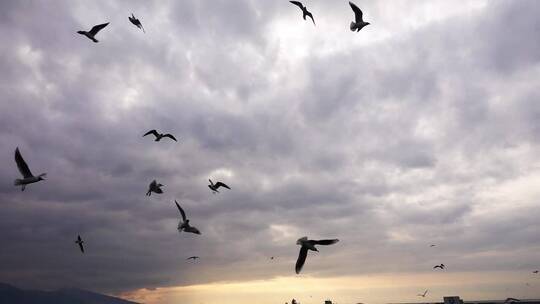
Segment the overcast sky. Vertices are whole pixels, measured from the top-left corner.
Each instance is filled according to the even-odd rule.
[[[370,25],[355,34],[348,29],[353,14],[346,0],[306,0],[318,26],[302,19],[301,10],[284,0],[74,1],[0,1],[0,205],[0,281],[26,288],[52,289],[71,286],[119,295],[148,303],[284,303],[294,297],[307,304],[319,303],[328,298],[341,303],[418,301],[417,294],[429,288],[428,301],[440,300],[445,295],[459,295],[467,299],[540,298],[540,276],[531,273],[540,267],[540,17],[540,0],[502,1],[356,1]],[[293,273],[299,248],[297,238],[340,238],[340,243],[310,254],[301,275]],[[48,172],[47,179],[21,191],[12,184],[19,175],[12,155],[18,146],[34,174]],[[176,198],[203,235],[178,234]],[[111,23],[97,35],[97,44],[75,32],[106,21]],[[166,140],[157,143],[142,134],[153,128],[176,135],[178,143]],[[208,178],[225,182],[233,189],[214,196],[207,187]],[[163,195],[144,196],[153,178],[165,185]],[[131,12],[143,22],[146,34],[128,22]],[[88,251],[82,256],[74,242],[80,233]],[[433,265],[446,263],[448,270],[434,273]],[[193,254],[202,257],[198,262],[184,261]]]

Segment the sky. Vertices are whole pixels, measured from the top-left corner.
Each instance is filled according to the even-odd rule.
[[[422,0],[355,1],[371,24],[355,34],[348,29],[354,15],[346,0],[305,0],[318,25],[302,20],[301,10],[284,0],[74,1],[7,1],[0,1],[0,195],[0,281],[24,288],[49,289],[76,287],[120,296],[146,303],[286,303],[293,298],[308,304],[332,300],[338,303],[379,303],[420,301],[416,295],[429,288],[425,301],[440,301],[444,295],[458,295],[467,300],[518,298],[540,298],[540,276],[531,273],[540,267],[540,159],[540,2],[535,0],[450,1]],[[339,238],[341,242],[310,253],[300,276],[293,271],[299,248],[295,241],[304,236],[314,239]],[[17,146],[35,175],[46,171],[48,178],[21,191],[12,184],[19,175],[13,156]],[[179,215],[173,200],[179,201],[202,236],[177,232]],[[106,22],[111,23],[97,35],[98,44],[75,32]],[[142,134],[151,129],[174,134],[180,142],[163,140],[157,143]],[[232,189],[213,195],[207,186],[209,178],[226,182]],[[144,196],[153,178],[164,185],[164,194]],[[146,34],[132,25],[127,18],[132,12],[143,22]],[[86,253],[82,255],[74,241],[79,233],[85,241]],[[442,262],[448,267],[443,272],[431,269]],[[202,257],[196,262],[184,260],[193,254]]]

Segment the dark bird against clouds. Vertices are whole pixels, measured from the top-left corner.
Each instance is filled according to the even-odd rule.
[[[15,160],[19,171],[23,177],[22,179],[17,179],[13,182],[15,186],[21,186],[21,191],[25,190],[26,185],[44,180],[46,173],[43,173],[35,177],[31,172],[27,164],[23,158],[17,146],[15,152]]]
[[[435,247],[437,245],[431,244],[430,247]]]
[[[426,291],[422,294],[417,294],[417,296],[421,297],[425,297],[428,291],[429,290],[424,290]]]
[[[355,21],[352,21],[350,25],[350,29],[354,32],[354,31],[358,32],[365,26],[371,24],[363,21],[363,13],[354,3],[350,2],[349,3],[355,15]]]
[[[301,247],[295,268],[296,273],[299,274],[304,264],[307,257],[308,250],[316,251],[319,252],[315,245],[331,245],[336,243],[340,240],[336,239],[318,240],[310,240],[309,241],[307,237],[303,237],[297,240],[297,245],[301,245]]]
[[[143,137],[144,137],[151,134],[155,136],[155,141],[158,142],[163,138],[167,137],[175,141],[177,141],[177,139],[172,135],[167,133],[167,134],[158,133],[155,129],[153,130],[151,130],[144,134]]]
[[[132,16],[130,16],[128,17],[129,21],[140,29],[145,33],[145,31],[142,25],[142,24],[139,19],[136,18],[132,12]]]
[[[303,19],[306,20],[306,16],[309,16],[312,20],[315,26],[315,22],[312,13],[307,10],[307,6],[306,8],[301,2],[297,1],[288,1],[291,3],[297,6],[302,10],[303,14]]]
[[[440,265],[437,265],[433,267],[433,269],[440,268],[441,270],[445,269],[445,265],[441,263]]]
[[[212,180],[209,179],[210,184],[207,186],[213,191],[214,195],[215,193],[219,193],[218,188],[223,187],[228,189],[232,189],[229,186],[221,182],[213,183]]]
[[[185,231],[185,232],[197,234],[201,234],[199,230],[196,227],[190,226],[189,222],[184,211],[175,199],[175,203],[182,216],[182,220],[179,223],[177,228],[179,232]]]
[[[538,274],[539,272],[539,270],[537,270],[533,271],[534,274]]]
[[[156,180],[154,180],[150,183],[149,187],[148,192],[147,190],[146,196],[150,196],[152,191],[153,192],[158,194],[162,194],[163,192],[164,191],[160,188],[164,186],[165,185],[156,182]]]
[[[195,260],[200,258],[197,256],[192,256],[190,257],[189,257],[185,260],[191,260],[189,259]]]
[[[94,42],[97,43],[98,41],[99,40],[95,39],[95,35],[97,35],[99,31],[106,27],[109,23],[105,23],[103,24],[97,25],[93,27],[90,31],[78,31],[79,34],[84,35]]]
[[[84,242],[80,236],[79,234],[75,243],[78,244],[80,249],[83,254],[84,252],[84,248],[83,244]]]

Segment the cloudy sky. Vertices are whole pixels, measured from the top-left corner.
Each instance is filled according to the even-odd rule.
[[[356,1],[371,24],[356,34],[348,29],[353,16],[346,0],[310,0],[307,4],[318,26],[302,20],[300,10],[284,0],[74,1],[0,1],[0,205],[0,281],[26,288],[51,289],[73,286],[121,296],[147,303],[283,303],[295,297],[305,304],[319,303],[328,298],[340,303],[375,303],[417,301],[416,294],[430,289],[426,300],[435,301],[446,295],[459,295],[464,299],[540,298],[540,276],[531,273],[540,267],[540,91],[540,2],[535,0],[505,1]],[[301,275],[293,273],[299,248],[294,242],[303,235],[312,238],[340,238],[340,243],[310,254]],[[12,156],[17,145],[34,173],[48,172],[47,180],[21,191],[12,184],[19,174]],[[203,235],[178,234],[176,198]],[[141,135],[153,128],[175,134],[180,142],[164,141],[157,143]],[[103,22],[110,22],[94,43],[75,32]],[[214,196],[207,187],[208,178],[225,181],[233,189]],[[166,185],[162,195],[144,196],[153,178]],[[146,35],[127,21],[132,11],[144,23]],[[73,242],[78,233],[86,240],[87,252],[83,256]],[[447,271],[433,271],[432,266],[443,262]],[[185,262],[185,257],[200,255],[198,263]]]

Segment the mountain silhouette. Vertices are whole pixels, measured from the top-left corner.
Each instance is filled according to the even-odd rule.
[[[4,283],[0,283],[0,303],[19,304],[138,304],[138,303],[125,300],[80,289],[61,289],[54,291],[24,290]]]

